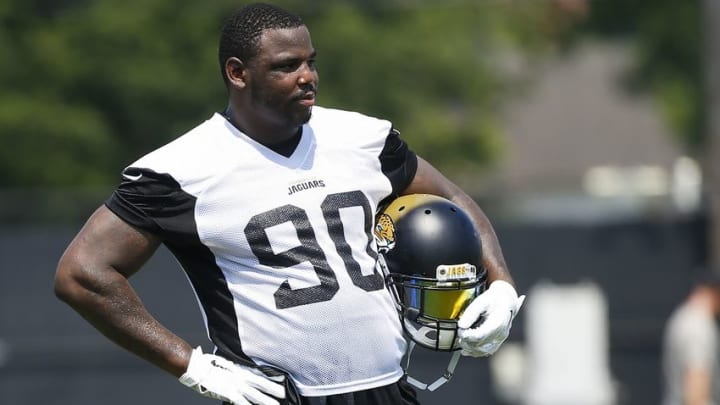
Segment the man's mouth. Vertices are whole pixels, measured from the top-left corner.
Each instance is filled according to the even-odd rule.
[[[314,91],[310,91],[305,93],[299,97],[297,99],[299,103],[305,106],[313,106],[315,103],[315,93]]]

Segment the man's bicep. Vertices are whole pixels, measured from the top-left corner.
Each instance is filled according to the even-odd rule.
[[[480,233],[483,246],[483,263],[488,271],[489,281],[504,280],[513,283],[493,226],[484,212],[474,200],[458,186],[446,177],[438,170],[425,160],[418,156],[417,171],[412,181],[402,194],[431,194],[443,197],[452,201],[470,214]]]
[[[419,156],[417,158],[417,168],[413,179],[405,190],[401,193],[402,195],[413,194],[431,194],[441,196],[451,200],[463,193],[458,187],[430,164]]]
[[[67,249],[64,258],[80,265],[95,268],[112,268],[127,277],[138,271],[157,249],[161,241],[159,237],[128,224],[104,205],[96,210],[83,227]]]

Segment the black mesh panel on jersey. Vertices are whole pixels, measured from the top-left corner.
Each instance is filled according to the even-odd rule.
[[[392,195],[396,196],[407,188],[413,180],[417,170],[417,156],[400,137],[400,133],[393,128],[390,131],[379,157],[383,174],[388,178],[392,186]]]
[[[127,223],[160,236],[163,242],[176,258],[186,273],[197,295],[207,319],[210,338],[217,347],[219,354],[235,362],[248,365],[255,365],[252,361],[244,355],[239,337],[237,319],[233,303],[233,299],[223,273],[216,263],[213,253],[200,241],[194,216],[196,198],[182,190],[178,182],[168,174],[158,173],[148,169],[131,168],[124,170],[122,182],[105,203],[107,207]]]

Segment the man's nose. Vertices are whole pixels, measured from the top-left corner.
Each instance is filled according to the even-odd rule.
[[[314,83],[317,77],[315,69],[307,64],[303,64],[300,70],[298,78],[298,84],[305,84]]]

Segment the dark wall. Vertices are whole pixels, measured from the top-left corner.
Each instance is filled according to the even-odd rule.
[[[608,303],[611,371],[618,384],[619,405],[655,405],[660,403],[661,389],[659,355],[664,322],[672,310],[688,293],[692,278],[707,256],[706,251],[705,224],[703,218],[689,218],[684,220],[666,221],[641,220],[619,223],[551,226],[545,225],[502,227],[498,230],[505,253],[519,290],[526,291],[541,280],[569,284],[587,280],[595,282],[604,290]],[[521,340],[524,334],[522,319],[513,326],[511,338]],[[532,304],[532,297],[528,297],[527,304]]]
[[[609,300],[611,359],[612,372],[620,387],[620,404],[654,405],[659,402],[659,341],[664,319],[687,291],[691,272],[705,257],[704,229],[700,218],[680,221],[642,221],[600,225],[498,226],[498,232],[519,290],[525,292],[541,280],[565,284],[591,279],[603,288]],[[52,287],[55,264],[77,229],[20,228],[0,228],[0,405],[59,404],[83,405],[166,404],[217,404],[189,391],[174,379],[115,346],[86,324],[80,317],[54,297]],[[192,343],[208,347],[200,313],[186,279],[166,250],[161,250],[132,281],[148,308],[162,322]],[[488,361],[463,358],[452,380],[435,393],[420,393],[425,404],[495,404],[500,403],[492,396]],[[446,366],[447,356],[417,350],[410,368],[426,382],[438,378]],[[522,343],[524,332],[521,311],[509,339]]]

